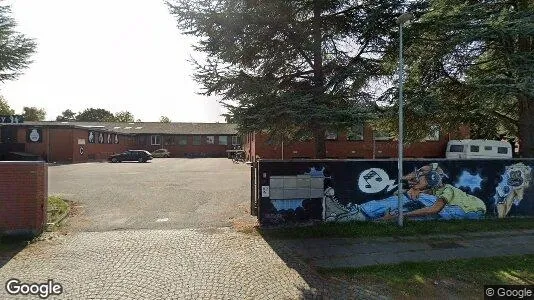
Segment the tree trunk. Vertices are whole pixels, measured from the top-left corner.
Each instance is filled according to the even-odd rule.
[[[313,19],[313,62],[314,76],[313,83],[314,81],[313,100],[317,109],[324,100],[324,93],[323,89],[325,80],[323,67],[322,46],[322,16],[321,18],[322,10],[322,1],[318,0],[314,0]],[[318,126],[314,128],[315,148],[315,158],[321,159],[326,157],[326,151],[325,134],[324,121],[320,117],[315,120]],[[317,116],[320,113],[316,112]]]
[[[519,114],[519,136],[520,156],[523,158],[534,158],[534,100],[523,95],[519,97],[519,106],[520,110]]]
[[[323,159],[326,158],[326,149],[325,134],[325,130],[319,128],[314,130],[315,151],[315,158],[319,159]]]

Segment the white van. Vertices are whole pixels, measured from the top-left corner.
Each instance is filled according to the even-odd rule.
[[[450,140],[447,145],[446,152],[446,158],[449,159],[492,158],[500,158],[507,159],[512,158],[512,147],[510,143],[505,141],[489,140]]]

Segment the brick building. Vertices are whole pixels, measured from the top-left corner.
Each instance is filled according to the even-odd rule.
[[[396,158],[398,153],[398,142],[390,137],[376,132],[369,126],[358,126],[349,132],[330,132],[325,135],[326,143],[327,158],[338,159],[351,159]],[[311,159],[315,158],[315,143],[313,139],[304,141],[275,144],[269,141],[268,135],[260,133],[252,133],[247,135],[243,139],[243,149],[245,150],[247,159],[252,160],[258,157],[266,159],[282,159],[307,158]],[[456,133],[443,133],[436,130],[423,141],[407,145],[404,152],[405,158],[441,158],[445,157],[445,150],[448,141],[452,139],[465,139],[469,138],[469,128],[463,125]]]
[[[24,153],[36,155],[50,162],[78,163],[82,162],[104,160],[111,154],[123,152],[129,149],[136,149],[152,151],[162,148],[168,149],[173,157],[199,156],[208,157],[227,157],[226,150],[240,143],[235,124],[219,123],[171,123],[149,122],[123,123],[75,122],[26,122],[14,124],[0,124],[0,155],[6,156],[10,153]]]
[[[226,150],[232,149],[243,141],[243,146],[248,160],[253,160],[257,157],[273,159],[315,158],[315,145],[313,139],[299,142],[285,142],[282,146],[271,142],[266,134],[253,133],[240,137],[235,124],[221,123],[171,123],[149,122],[120,123],[82,122],[26,122],[15,124],[0,124],[0,160],[12,152],[31,154],[38,156],[50,162],[74,163],[105,160],[111,154],[123,152],[129,149],[136,149],[152,151],[162,148],[168,149],[173,157],[227,157]],[[359,126],[348,132],[330,132],[325,136],[326,142],[327,158],[351,159],[366,158],[397,158],[397,142],[391,138],[375,132],[368,126]],[[436,131],[424,141],[407,145],[405,149],[405,156],[409,158],[437,158],[445,156],[445,150],[448,139],[469,139],[469,128],[462,127],[455,133],[443,133]]]

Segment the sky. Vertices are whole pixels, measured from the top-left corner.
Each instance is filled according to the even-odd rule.
[[[201,57],[190,48],[195,39],[180,34],[175,21],[162,0],[3,0],[3,4],[11,4],[13,15],[18,24],[18,31],[36,40],[38,44],[37,53],[32,56],[33,62],[17,80],[0,84],[0,93],[17,113],[22,113],[22,106],[34,106],[47,109],[47,120],[53,120],[66,109],[78,112],[90,107],[106,109],[114,113],[127,110],[143,121],[159,121],[160,116],[165,115],[175,122],[224,122],[224,118],[220,116],[224,111],[217,98],[198,95],[202,87],[192,79],[193,67],[189,61],[191,57]]]

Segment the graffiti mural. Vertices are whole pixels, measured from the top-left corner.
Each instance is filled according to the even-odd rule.
[[[497,215],[499,218],[503,218],[507,216],[512,208],[519,206],[525,195],[525,190],[530,186],[532,179],[532,168],[522,163],[517,163],[506,167],[504,174],[501,176],[501,180],[498,185],[494,196]],[[533,201],[531,197],[529,201]]]
[[[260,198],[259,216],[261,224],[273,224],[319,220],[329,222],[395,220],[399,213],[399,204],[397,170],[397,163],[393,160],[341,160],[333,161],[262,161],[258,163],[261,184],[268,192]],[[534,160],[446,160],[424,161],[411,160],[405,162],[404,167],[406,171],[400,181],[403,187],[400,199],[400,208],[407,219],[422,220],[480,219],[493,217],[500,218],[516,216],[534,216],[534,187],[532,187],[532,168]]]

